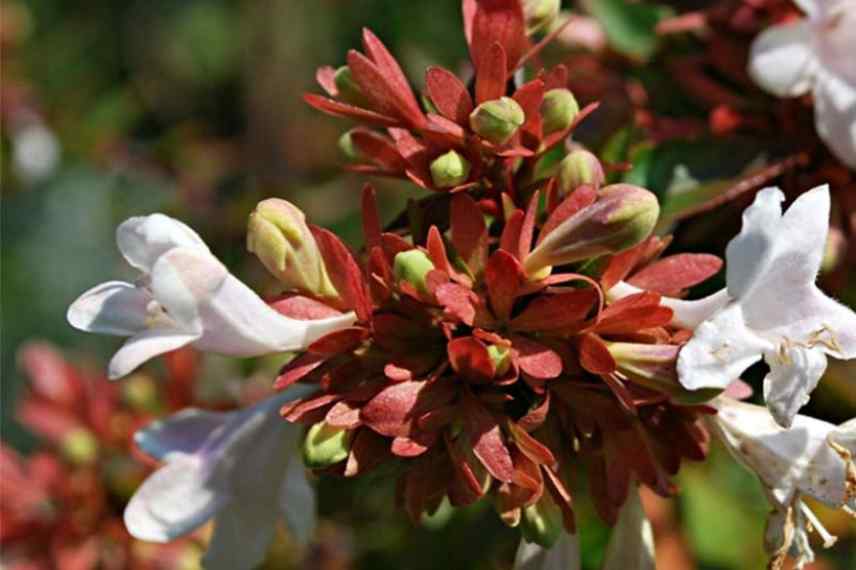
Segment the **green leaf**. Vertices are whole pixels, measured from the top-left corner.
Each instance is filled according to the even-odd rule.
[[[656,4],[647,4],[639,2],[630,2],[626,0],[587,0],[585,4],[587,9],[603,26],[608,39],[615,50],[630,57],[642,60],[647,60],[653,55],[658,46],[658,37],[656,33],[656,27],[660,20],[674,13],[670,8]]]

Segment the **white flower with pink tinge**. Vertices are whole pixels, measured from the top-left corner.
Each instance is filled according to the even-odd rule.
[[[82,294],[69,308],[67,318],[71,325],[84,331],[130,337],[110,361],[109,376],[113,379],[125,376],[149,359],[186,345],[192,345],[201,350],[242,357],[305,349],[314,340],[328,333],[351,325],[355,319],[353,313],[317,320],[299,320],[285,317],[267,305],[259,296],[227,270],[211,253],[200,237],[186,225],[165,215],[156,213],[148,216],[129,218],[117,228],[117,246],[129,264],[143,273],[135,284],[117,281],[103,283]]]

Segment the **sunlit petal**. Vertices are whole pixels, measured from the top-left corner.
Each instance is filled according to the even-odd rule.
[[[145,292],[128,283],[116,281],[110,281],[96,286],[85,292],[71,304],[67,312],[67,321],[75,328],[88,332],[125,336],[130,336],[138,333],[146,327],[147,306],[151,299]]]

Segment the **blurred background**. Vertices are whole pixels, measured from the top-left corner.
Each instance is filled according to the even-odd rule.
[[[418,89],[425,66],[438,64],[466,75],[466,46],[461,30],[459,1],[339,0],[294,1],[162,0],[116,1],[4,0],[0,7],[2,174],[2,438],[21,470],[3,473],[4,500],[27,487],[27,473],[42,473],[41,453],[57,447],[61,480],[85,466],[85,497],[103,497],[94,522],[64,521],[87,508],[77,494],[39,489],[38,499],[50,503],[50,517],[11,528],[6,518],[0,566],[7,564],[15,543],[47,561],[20,568],[193,568],[205,532],[180,545],[179,551],[148,556],[146,546],[130,542],[119,525],[122,502],[151,465],[132,471],[128,440],[98,451],[51,431],[42,414],[20,412],[38,394],[48,361],[59,371],[83,378],[91,394],[101,394],[130,419],[122,434],[150,415],[186,405],[230,406],[246,400],[272,380],[277,362],[250,363],[186,354],[152,363],[119,389],[99,376],[118,340],[75,332],[65,322],[65,308],[84,290],[105,280],[134,277],[115,250],[114,229],[124,218],[162,210],[194,227],[229,268],[261,293],[273,285],[260,264],[244,250],[246,218],[258,200],[275,195],[299,204],[313,222],[331,229],[359,248],[358,192],[365,178],[343,172],[337,141],[347,125],[309,109],[300,96],[316,89],[315,68],[343,63],[346,50],[359,46],[361,27],[368,26],[388,45]],[[615,164],[628,162],[615,176],[644,184],[665,198],[714,195],[752,171],[789,159],[795,152],[775,129],[723,129],[712,120],[718,107],[682,81],[680,64],[708,71],[709,36],[664,37],[657,23],[699,9],[737,10],[744,2],[591,2],[563,4],[581,20],[561,36],[545,57],[568,61],[575,93],[582,104],[599,99],[604,106],[582,129],[579,138]],[[266,567],[328,569],[508,569],[519,538],[484,504],[461,511],[442,510],[417,529],[394,509],[394,484],[380,473],[361,480],[319,480],[321,523],[310,549],[301,551],[283,532]],[[766,562],[761,548],[767,506],[758,483],[716,447],[709,462],[682,469],[680,496],[671,502],[646,496],[663,569],[762,569]],[[676,249],[722,253],[751,195],[674,227]],[[836,422],[856,416],[856,376],[852,367],[834,365],[804,413]],[[856,569],[856,527],[845,515],[818,508],[830,530],[842,538],[833,550],[823,551],[813,569]],[[596,569],[609,534],[583,496],[577,503],[586,569]],[[824,281],[841,298],[854,305],[852,248],[841,247]],[[375,180],[387,221],[419,192],[403,183]],[[749,109],[768,109],[767,96],[715,71],[706,76],[728,91],[750,100]],[[813,165],[784,173],[785,183],[797,187],[824,169]],[[82,527],[102,537],[95,559],[81,555]],[[181,380],[188,392],[163,399],[160,385]],[[735,28],[728,38],[745,52],[752,32]],[[791,108],[797,123],[812,124],[810,107]],[[837,209],[843,220],[853,204],[849,197]],[[852,174],[839,179],[856,196]]]

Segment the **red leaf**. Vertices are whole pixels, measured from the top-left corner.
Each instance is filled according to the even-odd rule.
[[[330,97],[338,97],[338,89],[335,84],[335,76],[336,70],[330,66],[322,66],[316,70],[316,81]]]
[[[674,315],[672,309],[659,305],[660,295],[648,291],[623,298],[610,305],[601,313],[597,322],[591,330],[600,334],[618,334],[629,333],[648,328],[668,325]]]
[[[515,330],[522,331],[538,332],[563,329],[580,324],[593,308],[599,297],[598,291],[592,288],[587,288],[552,294],[544,294],[537,297],[527,306],[519,316],[512,320],[511,325]]]
[[[341,312],[326,304],[308,297],[300,295],[290,295],[274,301],[270,303],[271,307],[281,314],[294,319],[305,320],[314,320],[337,316],[341,315]]]
[[[408,164],[399,153],[396,146],[393,141],[382,135],[368,129],[360,128],[356,128],[351,131],[351,140],[354,145],[360,152],[364,156],[383,167],[387,172],[394,173],[403,173]]]
[[[449,381],[435,381],[413,380],[393,384],[383,389],[362,408],[360,418],[367,425],[380,434],[391,437],[408,437],[417,418],[428,411],[446,405],[454,396],[454,389]]]
[[[531,432],[540,427],[544,422],[550,409],[550,392],[546,390],[543,399],[536,407],[529,410],[523,417],[518,420],[518,425],[523,429],[529,432]]]
[[[396,456],[408,458],[416,457],[425,453],[433,442],[424,442],[404,437],[396,437],[393,441],[391,447],[391,452]],[[437,439],[435,435],[433,439]]]
[[[547,72],[543,78],[544,82],[545,90],[548,90],[560,88],[568,88],[568,71],[566,65],[557,65]]]
[[[662,294],[674,294],[705,281],[720,270],[723,262],[718,256],[706,254],[681,254],[670,256],[651,264],[635,274],[628,282],[637,287]]]
[[[338,395],[321,393],[321,394],[302,399],[298,399],[287,403],[281,407],[280,412],[281,416],[286,420],[292,423],[310,421],[314,422],[319,421],[327,414],[324,408],[331,405],[339,399]],[[324,410],[324,414],[320,413]]]
[[[521,107],[525,114],[525,121],[519,131],[524,134],[523,143],[531,148],[537,148],[542,135],[542,119],[540,109],[545,91],[543,80],[535,79],[523,85],[514,93],[513,98]]]
[[[347,478],[363,474],[380,464],[387,462],[391,457],[388,444],[388,440],[369,429],[358,429],[352,441],[351,447],[344,474]]]
[[[597,198],[597,192],[592,186],[584,185],[579,187],[560,203],[558,207],[552,212],[547,220],[542,227],[538,240],[539,243],[550,233],[563,222],[584,208],[594,203]]]
[[[274,389],[279,391],[284,389],[301,380],[327,360],[326,356],[315,354],[305,353],[291,360],[283,369],[273,385]]]
[[[525,274],[521,265],[513,255],[503,250],[498,250],[491,255],[485,271],[485,279],[491,306],[497,319],[506,321],[510,316],[513,304],[516,296],[525,281]]]
[[[466,133],[462,127],[453,121],[439,115],[433,114],[427,114],[427,124],[423,127],[422,134],[428,142],[436,146],[444,148],[450,147],[461,147],[465,144]]]
[[[484,267],[487,255],[487,245],[488,233],[483,214],[473,199],[468,194],[457,194],[451,201],[450,217],[451,223],[451,240],[456,250],[473,274],[479,274]]]
[[[378,211],[376,199],[376,193],[374,189],[371,185],[367,184],[363,187],[361,198],[361,203],[363,231],[366,242],[367,249],[371,250],[373,248],[381,245],[381,238],[382,228]]]
[[[308,348],[308,352],[321,355],[330,356],[350,351],[358,347],[369,335],[369,331],[361,327],[349,327],[329,333],[312,343]]]
[[[509,450],[504,441],[501,429],[493,415],[472,396],[467,396],[463,401],[465,413],[464,417],[471,446],[475,455],[493,477],[503,482],[510,482],[514,475],[514,467]]]
[[[479,302],[477,295],[469,289],[460,285],[452,283],[447,283],[438,287],[435,292],[435,296],[438,302],[444,306],[446,313],[458,319],[463,323],[471,327],[474,323],[477,312],[476,304]]]
[[[476,82],[475,91],[477,104],[492,100],[498,99],[504,95],[506,90],[507,67],[506,54],[502,46],[498,43],[493,43],[484,54],[476,73]]]
[[[429,257],[437,270],[442,271],[450,275],[454,273],[448,258],[442,236],[436,226],[432,225],[428,233],[426,246]]]
[[[354,310],[360,320],[368,320],[371,315],[372,308],[360,269],[348,248],[331,232],[325,229],[314,226],[310,226],[324,260],[329,275],[334,286],[339,293],[345,306]]]
[[[472,18],[472,29],[470,43],[471,59],[478,70],[488,51],[495,42],[502,46],[507,56],[507,71],[510,72],[516,68],[518,62],[528,47],[529,43],[525,34],[525,22],[522,7],[520,0],[477,0],[477,7]],[[465,4],[465,16],[467,12]]]
[[[507,219],[501,235],[499,248],[517,257],[519,253],[520,236],[525,215],[522,210],[516,208]]]
[[[601,375],[611,374],[616,368],[616,363],[604,342],[594,334],[587,333],[579,336],[578,347],[580,362],[584,369],[594,374]]]
[[[486,384],[493,380],[495,373],[495,367],[485,344],[473,337],[459,337],[449,342],[447,347],[448,357],[453,369],[464,379],[475,384]]]
[[[519,449],[530,459],[538,464],[545,465],[552,467],[556,464],[556,458],[548,447],[533,437],[529,433],[514,422],[509,419],[508,424],[509,431]]]
[[[538,380],[548,380],[558,377],[563,369],[561,357],[553,350],[535,341],[516,334],[512,339],[514,349],[517,354],[517,364],[524,373]]]
[[[84,386],[80,377],[71,365],[67,363],[60,352],[46,342],[27,342],[18,352],[18,363],[22,371],[26,374],[35,393],[52,402],[65,406],[74,407],[80,403],[84,393]]]
[[[443,116],[461,125],[467,125],[468,118],[473,109],[473,101],[465,85],[452,73],[442,68],[436,67],[429,67],[426,73],[426,89],[431,100]]]
[[[348,429],[354,429],[360,425],[360,408],[346,401],[339,401],[330,408],[325,417],[326,423],[333,427]]]
[[[540,202],[540,193],[536,190],[530,200],[521,229],[519,241],[517,259],[521,260],[527,257],[531,249],[532,241],[537,214]]]
[[[418,103],[407,79],[396,60],[379,39],[369,29],[363,29],[363,42],[364,48],[398,101],[404,115],[414,127],[420,128],[425,121]]]
[[[29,398],[22,401],[17,407],[16,419],[32,431],[56,444],[61,443],[64,437],[76,429],[85,427],[80,419],[67,410],[62,409],[45,401]]]
[[[336,116],[354,119],[370,125],[382,127],[390,127],[399,125],[401,121],[396,118],[331,99],[315,94],[306,93],[303,97],[305,102],[311,106],[323,112]]]

